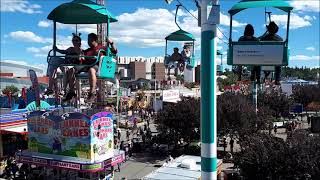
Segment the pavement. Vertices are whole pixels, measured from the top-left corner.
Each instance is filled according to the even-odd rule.
[[[165,162],[166,158],[162,157],[156,157],[152,154],[148,153],[138,153],[140,154],[135,154],[127,161],[120,166],[120,173],[117,169],[117,167],[115,167],[115,174],[114,179],[117,180],[121,180],[122,178],[131,179],[140,179],[147,175],[148,174],[162,166],[163,163]]]

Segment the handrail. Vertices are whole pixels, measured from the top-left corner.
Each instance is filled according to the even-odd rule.
[[[71,58],[92,58],[96,59],[96,61],[90,64],[62,64],[58,66],[67,66],[84,67],[89,67],[93,66],[99,62],[100,58],[100,53],[103,52],[101,51],[106,52],[104,49],[100,49],[97,56],[93,56],[77,55],[61,55],[59,56],[55,55],[51,56],[50,53],[54,50],[52,49],[48,52],[47,61],[49,65],[50,63],[50,59],[51,57],[55,57],[66,58],[66,57]]]

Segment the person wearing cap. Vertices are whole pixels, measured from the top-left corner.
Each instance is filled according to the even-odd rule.
[[[267,28],[267,33],[259,38],[262,41],[283,41],[283,40],[280,36],[276,34],[278,32],[279,28],[275,22],[273,21],[272,21],[266,26]]]
[[[275,22],[273,21],[272,21],[266,26],[267,28],[267,33],[263,35],[259,38],[261,42],[262,41],[283,41],[283,40],[280,36],[276,34],[278,32],[279,28]],[[275,84],[278,85],[280,84],[279,81],[280,80],[281,66],[275,66]]]

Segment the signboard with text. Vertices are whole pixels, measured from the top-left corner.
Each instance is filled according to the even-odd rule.
[[[233,45],[233,65],[282,65],[283,63],[284,48],[283,45],[243,45],[238,44],[240,45]]]
[[[50,113],[40,113],[36,116],[32,116],[34,113],[28,116],[28,125],[29,137],[28,150],[32,152],[36,152],[50,154],[75,157],[87,159],[91,159],[89,128],[90,122],[90,118],[84,114],[78,113],[67,113],[61,116]]]
[[[101,112],[94,114],[91,118],[91,123],[92,123],[90,127],[91,137],[91,149],[93,153],[94,157],[94,159],[107,159],[113,157],[114,142],[113,141],[113,123],[112,114],[108,112]]]
[[[57,113],[41,111],[33,111],[28,116],[28,129],[29,133],[28,144],[28,151],[35,153],[43,153],[61,156],[62,160],[66,156],[68,157],[79,158],[79,160],[88,160],[91,162],[108,159],[113,157],[114,144],[113,139],[113,123],[112,114],[108,112],[100,112],[90,117],[85,114],[77,112],[66,113],[62,115],[57,115]]]
[[[180,97],[180,91],[178,90],[163,90],[163,102],[170,101],[178,100]]]

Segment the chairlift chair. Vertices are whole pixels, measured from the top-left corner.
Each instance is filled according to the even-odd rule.
[[[190,59],[190,61],[186,62],[186,68],[191,69],[195,67],[195,56],[194,58],[195,52],[195,44],[194,46],[195,39],[193,35],[192,34],[181,29],[177,22],[177,15],[179,8],[182,5],[180,4],[178,5],[177,6],[175,16],[175,22],[179,30],[176,31],[168,35],[165,39],[166,39],[165,54],[165,58],[164,63],[166,68],[176,68],[174,62],[173,63],[170,59],[170,56],[168,52],[168,41],[185,42],[191,46],[192,46],[192,51]]]
[[[117,22],[117,20],[105,7],[95,3],[89,0],[74,0],[74,1],[67,3],[62,4],[51,11],[47,18],[48,19],[53,21],[53,46],[56,46],[56,23],[58,22],[64,24],[96,24],[107,23],[106,36],[109,36],[110,23]],[[108,48],[104,50],[99,50],[107,52],[105,56],[100,56],[100,53],[96,56],[91,57],[87,56],[79,56],[85,58],[94,58],[97,60],[91,65],[69,64],[62,65],[64,66],[85,67],[89,67],[99,62],[99,69],[97,73],[97,78],[104,79],[114,79],[117,65],[116,61]],[[66,56],[57,56],[56,51],[53,49],[49,51],[49,53],[47,58],[48,64],[52,58],[63,58]],[[74,57],[79,57],[78,55]],[[53,52],[53,55],[50,53]]]
[[[262,66],[260,65],[269,66],[284,66],[288,65],[289,57],[289,50],[288,45],[289,35],[289,31],[290,13],[293,8],[288,2],[281,0],[242,0],[234,6],[228,11],[230,15],[229,44],[227,60],[227,65],[255,65]],[[240,42],[232,40],[232,24],[233,16],[239,12],[246,9],[251,8],[257,8],[260,7],[273,7],[285,11],[288,15],[286,34],[286,38],[283,42],[259,41],[242,41]]]
[[[56,28],[57,22],[64,24],[72,24],[76,25],[81,24],[99,24],[106,23],[106,37],[110,36],[109,35],[110,27],[110,23],[117,22],[116,17],[109,12],[105,7],[93,2],[89,0],[75,0],[68,3],[64,3],[60,5],[51,11],[47,18],[48,19],[53,21],[53,47],[57,46],[56,45]],[[109,48],[99,50],[98,56],[72,56],[68,55],[68,57],[83,58],[91,58],[95,59],[95,62],[91,64],[64,64],[61,66],[69,66],[76,67],[80,69],[98,64],[97,78],[111,81],[115,83],[115,74],[117,70],[117,62],[115,59],[114,55],[110,52]],[[50,65],[52,58],[65,58],[65,56],[57,56],[55,49],[53,49],[48,52],[47,60]],[[84,79],[88,78],[88,73],[81,73],[76,75],[76,79]],[[78,92],[78,102],[80,102],[81,87],[79,87]],[[100,55],[100,52],[105,52],[105,55]],[[78,82],[78,87],[80,84]]]

